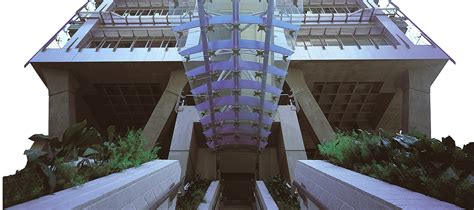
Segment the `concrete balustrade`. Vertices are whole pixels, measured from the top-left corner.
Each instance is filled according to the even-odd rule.
[[[301,160],[297,162],[295,170],[295,180],[294,185],[297,186],[300,196],[300,204],[303,209],[432,209],[441,209],[445,210],[450,209],[461,209],[455,205],[432,198],[428,196],[405,189],[361,174],[341,167],[336,166],[325,161],[317,160]]]
[[[219,206],[219,200],[220,188],[221,186],[219,181],[213,181],[211,183],[206,191],[204,198],[204,201],[198,206],[198,210],[212,210]]]
[[[60,210],[73,209],[175,209],[176,203],[176,195],[180,180],[181,169],[178,160],[156,160],[144,164],[136,168],[132,168],[97,179],[78,186],[61,191],[30,201],[8,208],[13,210],[22,209],[56,209]]]
[[[257,209],[266,210],[271,210],[278,209],[278,207],[271,195],[266,187],[265,183],[262,181],[256,181],[256,187],[255,191],[257,203]]]

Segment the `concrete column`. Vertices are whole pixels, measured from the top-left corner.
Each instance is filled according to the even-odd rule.
[[[294,170],[297,160],[306,160],[307,157],[302,136],[296,112],[291,109],[291,106],[279,106],[278,109],[280,119],[281,131],[280,139],[279,144],[280,154],[284,154],[284,158],[281,159],[283,162],[284,167],[280,167],[282,174],[286,174],[287,178],[292,182],[294,178]]]
[[[403,93],[402,118],[402,131],[405,133],[416,131],[425,134],[429,139],[431,136],[430,95],[430,86],[434,79],[431,80],[426,70],[408,70],[404,76],[402,85]]]
[[[403,101],[402,124],[402,129],[404,133],[408,133],[414,131],[420,132],[424,134],[429,138],[431,135],[431,128],[430,105],[430,93],[409,88],[404,90],[403,95]]]
[[[50,69],[42,71],[46,84],[48,88],[49,98],[49,136],[56,136],[61,138],[65,130],[76,122],[76,112],[75,99],[76,91],[79,86],[77,81],[75,80],[70,72],[65,70],[59,70]]]
[[[61,140],[65,130],[76,122],[76,106],[75,93],[79,86],[77,81],[75,80],[70,72],[65,70],[47,69],[42,69],[41,72],[48,89],[49,101],[48,135],[51,136],[57,137]],[[32,147],[33,148],[42,149],[44,145],[35,142]]]
[[[403,92],[401,89],[396,92],[385,111],[379,121],[376,127],[376,129],[381,128],[388,132],[392,132],[393,133],[401,131],[402,113],[403,96]]]
[[[329,123],[307,85],[302,71],[295,69],[291,69],[288,74],[286,80],[289,86],[292,90],[296,98],[308,121],[320,142],[324,142],[332,139],[335,137],[335,133]]]
[[[170,150],[168,158],[170,160],[179,160],[181,167],[181,180],[191,177],[195,171],[195,160],[197,160],[197,143],[195,139],[194,130],[194,123],[199,121],[199,116],[197,111],[194,106],[184,106],[182,111],[178,112],[178,113],[171,143]]]
[[[174,110],[176,103],[181,92],[187,83],[187,79],[183,71],[179,70],[180,71],[172,71],[166,88],[153,111],[148,121],[143,130],[143,133],[146,138],[148,142],[146,145],[147,148],[152,148],[155,144],[163,130],[169,117]]]

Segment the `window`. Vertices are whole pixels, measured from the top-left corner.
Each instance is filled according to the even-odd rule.
[[[138,38],[128,37],[123,37],[120,39],[117,37],[105,37],[107,38],[99,37],[93,38],[84,44],[82,48],[114,48],[112,49],[119,48],[160,48],[172,48],[178,46],[174,38],[175,37],[163,37],[142,37]]]
[[[104,41],[103,46],[102,44],[101,48],[114,48],[118,42],[117,40],[112,40],[108,41]]]
[[[339,46],[339,43],[336,37],[332,36],[331,37],[327,37],[324,39],[326,43],[327,46]]]
[[[121,40],[118,45],[118,48],[130,48],[132,46],[133,42],[134,41],[125,40]]]
[[[377,44],[378,45],[389,45],[389,41],[388,43],[387,41],[384,37],[380,36],[373,36],[371,37],[373,41],[373,42]]]
[[[311,45],[314,46],[323,46],[323,42],[322,42],[321,38],[317,37],[318,38],[310,38]]]
[[[357,7],[347,7],[348,11],[351,13],[355,12],[360,9]]]
[[[374,46],[375,44],[378,46],[387,45],[391,45],[393,44],[387,36],[381,35],[372,35],[367,34],[363,35],[355,35],[357,36],[349,35],[302,35],[298,36],[296,42],[296,46],[340,46],[342,43],[342,46]]]
[[[147,47],[148,41],[144,40],[146,41],[141,40],[137,40],[134,45],[134,48],[143,48]]]
[[[305,6],[304,9],[304,13],[315,14],[340,14],[351,13],[355,12],[359,10],[359,7],[350,5],[345,6],[341,6],[337,5],[333,7],[315,7]]]
[[[355,40],[352,36],[341,36],[340,39],[344,46],[357,46],[357,42]]]
[[[156,14],[160,15],[164,15],[168,14],[168,10],[167,8],[163,8],[155,9],[157,8],[151,9],[153,8],[134,9],[124,9],[118,8],[120,9],[115,9],[113,12],[119,15],[124,16],[153,16]]]
[[[124,17],[127,13],[127,10],[114,10],[113,12],[120,15],[124,15]]]
[[[305,41],[298,39],[296,42],[296,46],[305,46]]]
[[[101,41],[99,40],[92,40],[92,41],[88,43],[87,48],[96,48],[100,45]]]
[[[339,13],[346,13],[345,9],[343,8],[335,8],[336,12]]]
[[[166,41],[166,46],[164,47],[171,48],[178,46],[176,45],[177,43],[173,40],[170,40]]]
[[[356,36],[356,39],[359,44],[363,46],[366,45],[364,46],[369,45],[373,45],[368,36]]]

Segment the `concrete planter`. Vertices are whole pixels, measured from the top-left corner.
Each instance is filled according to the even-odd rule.
[[[320,160],[299,160],[295,168],[294,185],[297,187],[301,197],[300,202],[302,209],[444,209],[462,209],[452,204],[438,200],[428,196],[394,185],[361,174]]]
[[[265,210],[278,209],[278,207],[268,190],[264,182],[262,181],[257,181],[256,184],[256,188],[255,192],[257,199],[256,199],[258,204],[257,205],[257,210]]]
[[[220,182],[218,181],[212,181],[206,191],[204,198],[204,202],[201,202],[199,206],[198,205],[198,210],[212,210],[219,206],[219,200],[220,194],[219,196],[220,190]]]
[[[176,204],[176,193],[179,186],[181,169],[178,161],[174,160],[156,160],[144,164],[136,168],[132,168],[97,179],[93,180],[82,185],[71,188],[14,206],[8,209],[108,209],[174,209]]]

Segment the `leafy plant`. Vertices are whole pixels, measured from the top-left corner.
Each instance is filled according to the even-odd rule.
[[[378,145],[384,144],[381,139],[376,136],[371,135],[365,132],[353,132],[349,133],[337,133],[335,140],[326,142],[327,143],[318,146],[321,156],[328,158],[332,162],[336,164],[341,165],[348,168],[352,168],[356,164],[360,162],[369,161],[375,158],[387,159],[386,157],[382,157],[381,149],[383,149]]]
[[[110,167],[113,172],[120,171],[132,167],[136,167],[146,162],[153,160],[157,158],[157,154],[160,148],[156,147],[151,150],[146,150],[145,145],[146,141],[143,135],[141,130],[136,131],[128,131],[125,137],[120,137],[116,145],[111,147],[111,156],[109,162]]]
[[[474,198],[474,143],[469,143],[462,149],[456,146],[454,140],[449,136],[440,141],[435,139],[426,139],[425,135],[415,132],[413,136],[400,134],[390,135],[383,131],[378,134],[373,134],[363,131],[345,133],[338,133],[335,139],[318,146],[321,155],[326,159],[335,164],[418,192],[468,208],[474,208],[473,196]]]
[[[184,192],[182,196],[179,196],[177,200],[177,209],[181,209],[185,210],[192,209],[197,209],[200,203],[204,201],[204,197],[208,187],[209,187],[210,183],[210,181],[204,178],[199,177],[201,176],[196,176],[189,182],[185,186]]]
[[[64,166],[61,165],[65,161],[72,161],[78,159],[78,153],[86,150],[86,147],[98,143],[102,142],[101,136],[97,130],[91,127],[87,128],[87,121],[85,120],[66,129],[61,140],[56,137],[51,137],[40,134],[36,134],[30,137],[29,139],[36,142],[38,141],[42,142],[46,145],[44,150],[36,149],[32,149],[26,150],[24,154],[27,156],[27,167],[33,165],[37,165],[48,179],[50,193],[55,192],[57,183],[56,171],[59,167],[59,172],[64,172]]]
[[[17,173],[13,175],[3,177],[3,206],[4,208],[20,203],[30,200],[35,199],[50,192],[49,188],[48,179],[41,171],[38,165],[34,165],[15,172]]]
[[[274,176],[269,179],[264,181],[272,197],[275,201],[280,209],[284,209],[295,210],[300,209],[298,198],[298,195],[292,190],[290,186],[282,176]]]
[[[116,136],[114,127],[110,125],[107,129],[107,138],[103,138],[97,130],[87,126],[87,122],[83,121],[72,126],[65,131],[61,141],[56,137],[51,137],[40,134],[35,134],[29,138],[33,141],[39,141],[46,146],[42,149],[31,149],[24,151],[27,158],[27,164],[24,169],[18,171],[13,175],[4,177],[4,207],[6,207],[30,200],[57,191],[76,186],[97,178],[132,167],[138,166],[146,162],[156,159],[159,148],[155,148],[148,150],[144,149],[145,140],[142,134],[141,130],[135,131],[128,131],[125,137]]]
[[[85,183],[87,178],[83,175],[84,174],[79,173],[79,168],[74,165],[75,164],[65,163],[63,158],[58,158],[54,164],[55,168],[55,169],[54,173],[57,178],[57,184],[58,189],[65,189]]]

